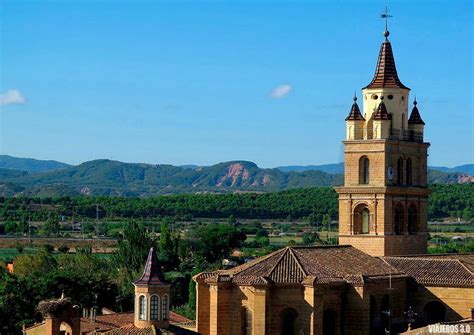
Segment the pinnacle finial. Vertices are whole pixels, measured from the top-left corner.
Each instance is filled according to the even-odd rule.
[[[417,105],[417,101],[416,96],[415,96],[413,104],[415,107]]]
[[[388,39],[388,35],[389,37],[390,33],[388,30],[388,18],[391,18],[392,16],[393,15],[389,15],[388,7],[386,5],[385,10],[381,15],[381,18],[385,19],[385,29],[383,33],[383,37],[384,36],[387,41]]]
[[[354,92],[354,96],[353,99],[355,103],[357,100],[356,92]]]

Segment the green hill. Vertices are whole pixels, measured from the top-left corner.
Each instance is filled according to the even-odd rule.
[[[294,188],[337,185],[342,181],[341,176],[318,171],[290,172],[286,173],[276,169],[262,169],[252,162],[242,161],[235,161],[222,163],[207,167],[192,169],[167,165],[158,165],[127,163],[108,160],[96,160],[59,170],[26,174],[16,173],[6,174],[0,178],[1,182],[10,184],[9,190],[16,184],[22,194],[34,196],[45,192],[45,188],[50,189],[47,193],[51,194],[54,189],[61,190],[61,194],[111,195],[126,196],[145,196],[161,194],[246,191],[275,191]]]
[[[179,167],[165,164],[159,165],[130,163],[101,159],[83,163],[77,166],[70,166],[63,168],[40,172],[31,172],[0,168],[0,195],[7,196],[15,196],[22,195],[34,197],[70,195],[150,196],[164,194],[198,193],[257,192],[267,192],[321,186],[333,186],[342,184],[344,177],[340,174],[329,173],[317,170],[283,171],[279,168],[269,169],[261,169],[254,163],[246,161],[231,161],[205,167]],[[443,184],[470,182],[472,177],[458,172],[444,172],[437,170],[429,170],[429,182]]]
[[[45,171],[61,169],[69,167],[71,165],[53,160],[40,160],[29,158],[23,158],[15,157],[7,155],[0,155],[0,169],[8,169],[24,171],[29,172],[41,172]]]

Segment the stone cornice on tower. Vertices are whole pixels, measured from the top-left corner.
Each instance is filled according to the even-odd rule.
[[[378,60],[374,77],[369,85],[368,85],[362,89],[385,88],[399,88],[403,89],[410,90],[409,88],[402,84],[398,76],[392,49],[390,41],[387,38],[382,44],[380,50]]]

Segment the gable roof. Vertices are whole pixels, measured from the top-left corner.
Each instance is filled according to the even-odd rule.
[[[365,89],[372,88],[395,88],[410,89],[402,84],[398,76],[392,49],[390,41],[387,39],[382,43],[379,54],[375,73],[373,78],[370,84],[363,88]]]
[[[445,255],[431,255],[400,257],[382,257],[386,262],[400,271],[414,278],[420,284],[431,286],[451,286],[474,287],[474,253],[458,255],[457,254]]]
[[[165,285],[169,284],[165,280],[162,272],[161,265],[155,251],[153,247],[150,249],[142,276],[137,280],[132,283],[138,285],[145,285],[149,286],[152,285]]]
[[[276,251],[268,255],[228,270],[219,270],[214,272],[202,273],[195,277],[196,280],[204,280],[208,282],[230,282],[240,285],[264,285],[269,283],[284,284],[320,283],[335,282],[345,282],[358,285],[377,277],[387,277],[391,274],[394,276],[402,274],[391,266],[379,259],[368,255],[351,246],[320,246],[316,247],[287,247]]]

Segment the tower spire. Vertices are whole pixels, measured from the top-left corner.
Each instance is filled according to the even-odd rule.
[[[371,82],[368,86],[364,87],[364,89],[377,88],[400,88],[409,90],[409,88],[402,84],[398,76],[392,49],[390,41],[388,39],[389,34],[388,27],[388,18],[393,17],[388,14],[388,9],[386,6],[385,12],[381,14],[381,18],[385,19],[385,28],[384,35],[385,39],[382,44],[380,50],[375,73],[374,77]]]

